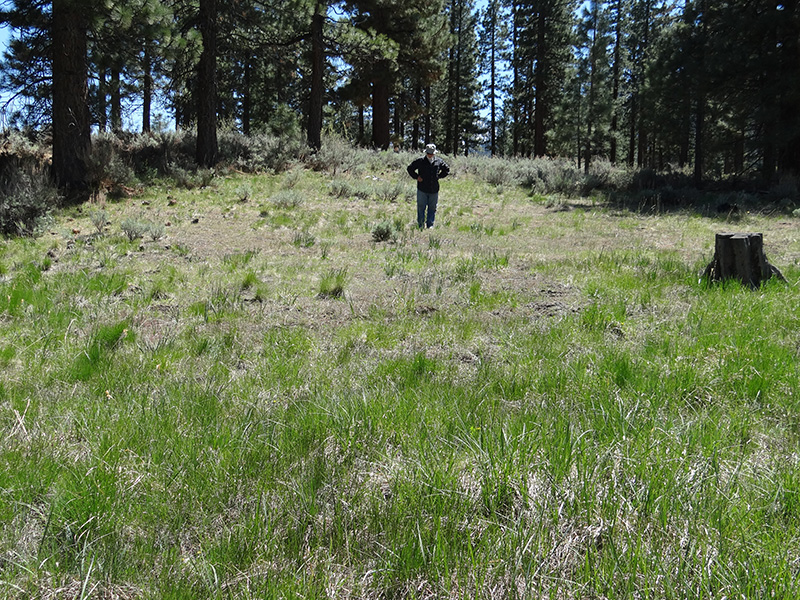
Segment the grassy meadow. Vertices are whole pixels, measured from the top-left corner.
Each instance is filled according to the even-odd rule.
[[[207,186],[188,189],[157,182],[131,197],[63,209],[35,236],[0,241],[0,598],[195,599],[235,598],[448,599],[792,598],[800,596],[800,290],[800,219],[782,211],[743,210],[734,215],[694,208],[666,211],[656,203],[625,208],[596,196],[534,194],[522,187],[478,176],[479,159],[451,159],[454,176],[443,181],[436,228],[415,229],[414,183],[403,170],[413,154],[366,153],[359,167],[336,173],[296,167],[276,174],[219,173]],[[713,255],[714,234],[723,231],[763,231],[766,255],[787,277],[751,291],[733,283],[709,286],[697,278]]]

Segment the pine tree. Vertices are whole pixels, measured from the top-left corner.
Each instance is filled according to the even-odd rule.
[[[89,163],[91,151],[91,136],[88,103],[88,78],[87,59],[88,35],[95,18],[103,16],[102,8],[87,0],[54,0],[51,4],[22,0],[17,0],[0,13],[0,23],[9,24],[21,33],[21,39],[37,40],[36,50],[52,58],[48,69],[46,63],[38,63],[43,77],[50,76],[51,87],[46,84],[47,80],[30,80],[33,71],[23,68],[10,78],[20,84],[25,94],[37,104],[41,102],[45,106],[51,101],[50,121],[52,126],[53,150],[53,179],[69,202],[84,200],[88,195],[90,186],[89,175]],[[20,66],[18,54],[4,65],[7,86],[9,81],[9,66]],[[14,44],[11,49],[25,53],[20,44]]]
[[[172,14],[164,3],[153,0],[118,0],[107,4],[108,9],[104,18],[94,28],[89,47],[89,68],[98,84],[90,86],[89,95],[94,122],[104,131],[110,119],[112,129],[118,131],[122,128],[122,106],[124,101],[132,102],[137,95],[141,95],[142,111],[142,131],[149,131],[152,101],[155,93],[156,74],[162,63],[171,37]]]
[[[660,39],[672,24],[674,17],[672,8],[669,2],[657,0],[632,0],[623,45],[625,67],[622,86],[626,111],[627,147],[627,164],[643,167],[655,165],[655,157],[656,139],[660,129],[654,126],[661,116],[656,108],[657,98],[650,92],[656,83],[649,78],[657,57],[655,49]]]
[[[553,126],[553,116],[556,104],[562,96],[565,70],[569,60],[574,3],[569,0],[518,0],[512,5],[514,46],[512,96],[515,125],[514,152],[528,155],[543,156],[547,155],[547,137]]]
[[[505,59],[508,48],[508,42],[509,30],[507,25],[508,15],[505,7],[500,0],[489,0],[482,14],[479,42],[480,58],[479,65],[484,73],[488,73],[487,92],[489,111],[489,152],[494,157],[498,151],[497,131],[498,125],[498,104],[501,100],[501,92],[507,83],[507,78],[503,74],[505,70]]]
[[[89,176],[89,163],[91,151],[91,137],[88,106],[87,41],[89,7],[76,0],[54,0],[52,8],[53,76],[53,107],[52,116],[53,138],[53,174],[56,184],[63,190],[70,201],[80,201],[88,198]]]
[[[412,0],[402,3],[397,3],[391,0],[352,0],[346,4],[352,16],[351,22],[372,40],[371,55],[357,58],[357,76],[367,79],[371,85],[372,105],[372,142],[375,147],[385,149],[390,146],[390,104],[397,85],[404,77],[409,77],[426,85],[437,79],[440,74],[439,52],[443,43],[447,41],[446,27],[442,14],[441,0]]]
[[[611,0],[610,15],[613,32],[613,38],[611,86],[612,117],[610,127],[610,139],[609,160],[613,163],[617,162],[619,119],[620,108],[619,104],[620,92],[620,83],[622,68],[622,38],[626,8],[626,2],[622,0]]]
[[[448,55],[448,73],[445,81],[446,95],[443,129],[444,133],[444,147],[450,152],[455,155],[461,152],[468,154],[470,148],[477,145],[477,135],[482,132],[479,123],[479,98],[480,86],[477,69],[478,59],[477,28],[477,15],[474,10],[474,0],[451,0],[448,10],[452,43]]]
[[[46,10],[46,6],[29,0],[17,0],[11,7],[0,11],[0,25],[8,25],[13,32],[0,67],[0,91],[6,92],[7,100],[2,107],[4,111],[11,110],[7,117],[9,123],[18,126],[38,126],[50,123],[52,116],[52,49],[51,12]]]
[[[212,166],[216,163],[218,151],[217,130],[217,55],[216,51],[217,35],[217,0],[200,0],[199,7],[199,27],[202,38],[203,48],[197,68],[197,88],[196,92],[197,110],[197,127],[196,158],[198,165],[208,167]]]
[[[611,75],[611,67],[607,50],[611,42],[610,20],[608,14],[599,1],[592,0],[585,6],[582,18],[578,25],[579,72],[583,83],[583,95],[585,99],[585,108],[584,167],[588,173],[594,155],[601,155],[607,153],[612,108],[609,82]]]

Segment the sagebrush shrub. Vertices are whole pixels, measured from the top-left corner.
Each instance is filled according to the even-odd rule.
[[[324,171],[334,175],[338,173],[349,171],[354,171],[361,161],[359,155],[361,151],[357,150],[347,141],[341,138],[333,136],[329,136],[324,139],[321,148],[315,153],[309,156],[306,163],[313,169],[319,171]]]
[[[330,183],[329,187],[331,195],[335,198],[348,198],[351,194],[352,186],[350,182],[345,180],[339,179],[335,179]]]
[[[219,162],[230,165],[235,165],[247,171],[252,170],[252,164],[254,156],[254,145],[251,138],[231,129],[221,128],[218,132],[218,158]]]
[[[303,196],[298,190],[281,190],[274,195],[271,199],[272,203],[278,208],[287,209],[295,208],[299,206],[303,203]]]
[[[121,139],[112,133],[102,132],[93,137],[90,170],[90,179],[102,188],[113,198],[119,198],[125,196],[129,188],[135,186],[138,182],[136,174],[130,163],[130,153]]]
[[[376,152],[369,152],[368,160],[370,170],[376,172],[405,172],[405,167],[414,159],[406,153],[396,152],[391,150]],[[358,152],[364,152],[362,149]]]
[[[196,170],[186,169],[178,165],[170,165],[168,168],[168,173],[170,177],[174,182],[177,188],[192,189],[207,187],[212,183],[216,173],[211,169],[202,169]]]
[[[391,240],[394,238],[394,228],[392,223],[388,221],[383,221],[377,224],[376,224],[372,231],[372,239],[376,242],[383,242]]]
[[[134,218],[127,218],[120,223],[120,227],[123,232],[130,241],[142,238],[149,230],[149,224]]]
[[[297,136],[285,135],[280,137],[266,133],[255,133],[247,135],[232,129],[222,129],[218,135],[219,147],[218,161],[223,164],[233,166],[245,172],[256,172],[266,170],[270,170],[276,173],[288,170],[303,154],[304,145]]]
[[[792,202],[797,201],[800,197],[800,183],[797,177],[790,174],[783,174],[778,182],[770,189],[769,194],[774,199],[779,201],[784,200]]]
[[[306,147],[298,136],[285,136],[279,137],[264,133],[249,136],[250,142],[252,146],[253,158],[249,164],[241,164],[241,169],[253,171],[269,170],[275,173],[279,173],[287,171],[305,155]]]
[[[167,175],[171,164],[180,164],[186,167],[193,164],[194,158],[187,152],[187,148],[183,143],[184,132],[180,130],[138,135],[131,140],[127,146],[127,150],[130,154],[130,161],[138,177],[155,174],[162,176]]]
[[[108,215],[104,209],[97,209],[90,212],[90,218],[94,226],[98,233],[102,233],[107,223],[108,219]]]
[[[166,229],[164,225],[160,223],[154,223],[152,222],[147,224],[147,232],[152,241],[157,241],[163,238],[166,232]]]
[[[510,164],[506,161],[494,161],[488,165],[485,172],[485,178],[488,183],[499,188],[511,185],[515,182],[515,175]]]
[[[399,197],[403,194],[406,186],[401,181],[380,181],[375,184],[375,195],[381,200],[388,202],[396,202]]]
[[[490,169],[489,160],[485,157],[473,155],[467,156],[454,156],[446,160],[454,170],[460,173],[472,175],[481,179],[486,179],[486,172]]]
[[[46,173],[40,170],[25,170],[12,163],[8,163],[6,168],[0,167],[0,233],[6,235],[20,235],[33,233],[39,227],[49,214],[61,202],[58,192],[51,183]]]
[[[238,187],[235,191],[237,201],[244,203],[248,202],[251,199],[253,190],[249,184],[245,184]]]
[[[294,189],[301,179],[301,169],[291,169],[286,172],[282,184],[285,189]]]
[[[353,197],[364,200],[368,199],[372,196],[373,192],[373,188],[368,184],[358,184],[351,187],[350,196]]]
[[[357,183],[346,180],[338,179],[331,182],[330,186],[331,196],[338,198],[351,198],[368,199],[373,193],[373,187],[367,183]]]

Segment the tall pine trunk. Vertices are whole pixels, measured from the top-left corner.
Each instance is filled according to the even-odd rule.
[[[122,131],[122,112],[121,89],[121,74],[118,66],[113,66],[111,72],[111,102],[110,111],[111,131],[116,134]]]
[[[68,201],[78,202],[87,199],[89,188],[89,163],[91,151],[90,120],[88,106],[87,55],[87,31],[86,12],[73,0],[54,0],[52,8],[53,14],[53,89],[52,117],[53,125],[53,175],[56,185],[65,192]]]
[[[100,67],[97,74],[98,80],[98,87],[96,112],[96,117],[98,128],[100,132],[105,132],[108,126],[108,118],[107,95],[108,88],[106,68]]]
[[[431,87],[426,85],[425,90],[425,103],[426,109],[425,113],[424,130],[424,142],[427,143],[430,141],[432,128],[431,99]]]
[[[638,121],[638,104],[637,93],[634,91],[631,96],[630,101],[629,133],[628,138],[628,156],[627,161],[629,166],[633,167],[636,157],[636,128]]]
[[[519,9],[517,0],[512,0],[511,6],[512,16],[512,50],[513,54],[512,63],[513,67],[512,82],[512,92],[515,98],[519,96],[520,88],[521,69],[519,55],[520,50],[518,41],[519,39]],[[512,102],[512,139],[511,148],[513,156],[519,156],[520,152],[520,105],[518,101]]]
[[[622,9],[621,0],[616,0],[615,7],[615,25],[613,55],[612,76],[612,116],[610,128],[610,142],[609,159],[612,164],[616,164],[617,160],[618,132],[618,110],[620,75],[621,53],[622,23]]]
[[[782,144],[778,158],[778,168],[780,172],[795,176],[800,175],[800,118],[797,113],[800,108],[800,84],[797,83],[800,77],[800,37],[796,31],[800,23],[800,8],[798,0],[791,0],[782,3],[785,16],[780,22],[778,35],[780,52],[781,73],[787,82],[792,80],[795,85],[785,85],[784,91],[779,100],[779,118],[786,130],[785,139]]]
[[[405,137],[405,124],[403,116],[403,112],[406,106],[406,95],[404,91],[400,91],[399,97],[395,99],[393,112],[394,116],[393,133],[397,144]]]
[[[640,79],[638,89],[638,103],[639,107],[638,116],[638,141],[637,164],[640,168],[648,166],[648,138],[649,136],[648,125],[649,114],[648,116],[649,101],[647,87],[647,70],[646,66],[648,61],[650,35],[651,33],[652,2],[648,1],[644,2],[645,7],[644,22],[644,34],[641,43],[641,59],[642,63],[640,73]]]
[[[200,0],[199,23],[203,44],[203,48],[197,70],[197,125],[196,160],[199,166],[210,167],[216,163],[218,152],[216,105],[217,101],[216,68],[216,0]]]
[[[453,40],[448,51],[447,80],[447,97],[445,109],[444,126],[444,131],[445,135],[444,140],[440,140],[438,144],[450,152],[454,144],[455,121],[456,91],[457,84],[455,71],[457,46],[457,41]],[[451,1],[450,14],[450,33],[452,36],[455,26],[455,8]]]
[[[152,44],[149,40],[145,42],[142,65],[143,67],[143,89],[142,132],[148,134],[151,130],[151,110],[153,90],[152,59]]]
[[[324,19],[324,3],[317,2],[311,25],[312,63],[311,83],[307,138],[308,144],[312,149],[317,150],[321,149],[321,137],[323,113],[323,97],[324,45],[323,31]]]
[[[372,141],[375,148],[386,150],[390,144],[390,118],[389,95],[389,86],[387,82],[377,77],[373,82],[372,98],[373,102],[373,118]]]
[[[491,47],[490,86],[490,152],[492,157],[496,156],[497,148],[496,132],[497,128],[496,109],[496,90],[497,86],[496,71],[496,51],[494,37],[496,32],[492,31],[493,38]]]
[[[413,120],[412,129],[412,139],[411,148],[415,150],[419,149],[420,125],[420,118],[419,116]],[[416,103],[418,107],[422,105],[422,91],[420,86],[417,86],[415,90],[415,95]]]
[[[591,45],[589,51],[589,86],[587,104],[587,130],[585,160],[584,167],[585,173],[589,173],[591,166],[593,147],[593,129],[596,107],[595,108],[596,91],[595,86],[597,65],[596,50],[596,39],[597,21],[596,14],[593,14],[594,22],[592,29],[592,34]]]
[[[541,11],[538,16],[537,31],[537,65],[535,71],[535,96],[534,119],[534,157],[543,157],[546,153],[546,142],[545,133],[546,119],[549,111],[547,86],[549,72],[547,39],[546,34],[546,15]]]
[[[701,187],[704,173],[706,102],[707,104],[705,80],[707,76],[706,69],[707,19],[706,4],[705,0],[700,1],[701,18],[697,28],[697,71],[698,75],[695,82],[696,88],[695,140],[694,183],[697,188]]]
[[[242,131],[244,135],[249,136],[251,123],[252,89],[252,65],[253,59],[249,49],[246,54],[244,69],[244,76],[242,98]]]
[[[703,178],[705,145],[704,141],[705,131],[705,107],[706,101],[704,92],[699,88],[697,98],[695,132],[695,154],[693,179],[695,187],[701,187]]]

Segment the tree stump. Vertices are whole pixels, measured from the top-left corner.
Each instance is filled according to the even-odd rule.
[[[713,260],[706,268],[703,275],[708,281],[715,282],[731,279],[737,279],[743,284],[756,289],[765,281],[774,276],[785,282],[786,280],[779,270],[768,262],[763,249],[763,233],[717,233],[715,241],[715,252]]]

